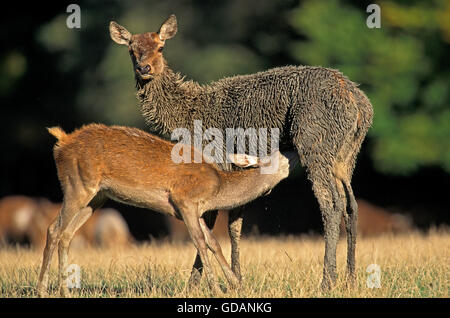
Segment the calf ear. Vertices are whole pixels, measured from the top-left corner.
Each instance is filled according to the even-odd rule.
[[[132,34],[125,28],[114,21],[111,21],[109,26],[110,34],[112,40],[119,44],[126,45],[130,43]]]
[[[231,162],[235,165],[239,167],[245,168],[250,167],[258,167],[259,165],[259,158],[257,157],[245,154],[229,154],[228,157]]]
[[[164,41],[173,37],[174,37],[177,32],[177,21],[176,16],[172,14],[161,26],[158,32],[160,39],[160,40]]]

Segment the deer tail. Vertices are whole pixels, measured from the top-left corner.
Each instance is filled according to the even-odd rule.
[[[67,137],[67,135],[64,131],[63,129],[58,126],[54,126],[56,127],[47,128],[50,134],[57,138],[58,141],[61,141]]]

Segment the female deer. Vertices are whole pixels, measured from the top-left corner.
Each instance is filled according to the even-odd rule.
[[[279,67],[257,73],[223,78],[207,85],[201,85],[173,71],[168,65],[162,54],[166,41],[175,36],[178,30],[176,17],[172,14],[156,32],[132,34],[124,27],[112,21],[110,25],[110,35],[115,42],[127,47],[133,64],[138,97],[146,120],[153,132],[161,136],[170,135],[175,128],[183,127],[193,131],[194,120],[201,120],[204,128],[212,127],[224,131],[229,128],[258,129],[278,128],[280,133],[280,149],[296,151],[311,183],[321,211],[324,228],[325,250],[322,287],[325,291],[336,282],[336,254],[340,219],[344,217],[347,233],[347,268],[349,281],[353,283],[356,277],[355,266],[356,229],[358,208],[351,185],[351,179],[357,155],[368,130],[372,123],[373,109],[369,100],[359,88],[339,71],[322,67],[298,66]],[[238,243],[242,222],[242,215],[231,213],[230,225],[233,271],[239,274]],[[228,164],[222,164],[221,170],[234,170]]]

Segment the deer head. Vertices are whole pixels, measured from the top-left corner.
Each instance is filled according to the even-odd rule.
[[[158,32],[150,32],[132,35],[126,28],[113,21],[110,22],[110,35],[113,41],[122,45],[127,45],[130,54],[137,79],[143,81],[150,80],[164,71],[165,63],[162,53],[164,47],[165,41],[175,36],[177,29],[177,21],[175,15],[171,15],[161,26]]]

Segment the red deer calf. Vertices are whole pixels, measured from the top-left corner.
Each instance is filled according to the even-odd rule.
[[[108,198],[128,204],[150,209],[174,216],[184,221],[202,262],[209,285],[213,292],[218,292],[219,288],[207,256],[207,247],[211,250],[219,263],[229,283],[233,286],[239,285],[239,281],[224,258],[220,246],[201,217],[207,211],[221,209],[230,209],[244,204],[266,193],[287,176],[298,161],[298,155],[293,152],[283,154],[276,152],[269,158],[278,160],[278,170],[272,174],[262,174],[259,169],[248,169],[230,172],[220,170],[215,164],[204,163],[189,163],[175,164],[170,157],[174,144],[134,128],[90,124],[68,135],[59,127],[48,129],[58,140],[54,152],[58,175],[64,195],[63,206],[59,216],[48,228],[47,239],[37,290],[39,295],[46,294],[50,262],[54,250],[58,245],[59,263],[59,285],[61,296],[68,294],[65,270],[67,266],[69,244],[75,232]],[[243,167],[254,166],[272,166],[272,162],[241,154],[230,156],[234,163]]]

